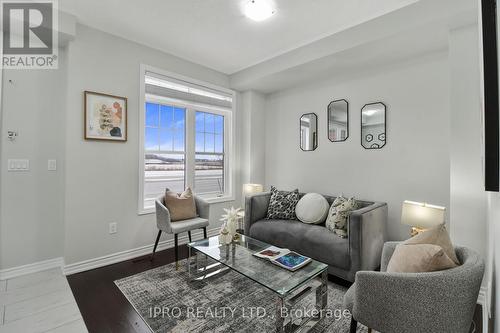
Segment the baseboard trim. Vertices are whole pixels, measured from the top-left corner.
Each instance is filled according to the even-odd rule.
[[[6,269],[0,270],[0,280],[12,279],[13,278],[42,271],[55,268],[62,268],[64,265],[64,260],[61,256],[60,258],[56,258],[37,262],[30,264],[14,267]]]
[[[64,258],[61,257],[42,261],[20,266],[0,270],[0,280],[4,280],[55,268],[61,268],[65,275],[69,275],[105,266],[145,255],[152,252],[154,244],[144,246],[119,252],[96,258],[83,261],[68,265],[64,265]],[[174,239],[169,239],[159,243],[157,250],[158,251],[174,247]],[[219,232],[219,228],[206,230],[209,237],[216,236]],[[191,232],[194,239],[201,238],[203,234],[202,229]],[[188,244],[188,237],[186,235],[179,237],[179,244]]]
[[[152,252],[154,244],[148,245],[103,256],[63,266],[63,272],[65,275],[69,275],[98,268],[142,256]],[[169,239],[159,243],[157,250],[158,251],[174,247],[174,239]],[[202,238],[203,232],[202,230],[196,230],[191,232],[193,239]],[[209,238],[218,234],[220,229],[217,228],[206,230]],[[188,236],[186,235],[179,237],[179,244],[188,244]]]
[[[483,332],[488,332],[489,312],[488,307],[489,309],[488,300],[488,288],[485,286],[481,286],[478,297],[477,303],[481,305],[482,309],[482,322]]]

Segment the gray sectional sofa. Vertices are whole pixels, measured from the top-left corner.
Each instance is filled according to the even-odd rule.
[[[361,201],[361,208],[351,213],[348,224],[348,238],[341,238],[326,228],[324,224],[317,225],[307,224],[294,220],[267,220],[266,218],[271,192],[265,192],[246,197],[245,210],[245,235],[260,240],[278,247],[287,248],[329,265],[328,272],[345,280],[353,282],[357,271],[362,270],[376,270],[379,265],[383,245],[386,240],[386,225],[388,212],[386,203]],[[331,205],[335,197],[324,196]]]

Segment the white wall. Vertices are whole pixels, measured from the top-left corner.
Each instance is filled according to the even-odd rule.
[[[1,186],[0,237],[0,268],[8,268],[63,256],[63,240],[64,230],[63,211],[64,189],[64,141],[65,115],[64,109],[66,61],[66,50],[59,49],[59,70],[3,70],[3,89],[2,109],[0,182]],[[30,172],[7,172],[7,159],[30,159]],[[59,169],[55,172],[47,170],[48,159],[57,159]],[[18,130],[19,136],[13,143],[7,139],[7,130]]]
[[[254,183],[263,184],[265,180],[265,148],[266,144],[265,115],[265,106],[266,100],[263,94],[253,91],[247,91],[241,94],[242,102],[242,107],[241,111],[242,117],[242,164],[242,183]]]
[[[488,301],[488,310],[492,311],[491,315],[494,319],[494,332],[500,332],[500,299],[498,291],[500,284],[500,276],[497,268],[500,267],[500,243],[498,239],[500,236],[500,194],[491,192],[488,195],[487,215],[488,219],[488,225],[487,229],[488,235],[487,239],[488,243],[488,255],[486,263],[487,271],[487,279],[488,293],[487,297]]]
[[[266,111],[266,184],[286,189],[298,188],[305,192],[313,191],[325,194],[352,196],[362,199],[388,202],[389,209],[389,239],[408,238],[408,228],[400,224],[401,205],[404,199],[426,202],[449,207],[450,168],[449,151],[449,78],[447,54],[442,53],[411,62],[364,73],[353,73],[350,77],[334,78],[330,80],[306,85],[269,95]],[[365,150],[360,143],[360,111],[365,103],[381,101],[387,105],[387,144],[382,150]],[[349,103],[349,139],[342,143],[331,143],[327,137],[327,106],[331,100],[346,98]],[[301,152],[299,145],[299,118],[303,113],[315,112],[318,116],[319,132],[319,148],[312,152]]]
[[[68,56],[68,87],[65,152],[66,156],[65,231],[65,260],[68,264],[146,245],[153,243],[157,231],[154,215],[137,216],[138,193],[139,125],[139,67],[142,63],[227,87],[228,79],[226,75],[120,38],[79,25],[77,29],[77,38],[69,45]],[[128,97],[128,141],[124,143],[91,142],[83,140],[82,111],[83,90],[90,90]],[[218,225],[222,207],[234,204],[230,203],[213,205],[211,213],[211,227]],[[118,222],[118,233],[113,235],[108,234],[108,226],[110,222]]]
[[[474,249],[479,252],[482,256],[486,256],[486,214],[487,210],[482,167],[482,132],[480,98],[479,51],[478,53],[479,35],[477,24],[450,31],[449,39],[450,85],[450,133],[451,137],[450,154],[450,214],[451,226],[450,233],[453,240],[457,243]]]
[[[56,71],[29,71],[15,70],[5,71],[3,79],[1,164],[0,223],[0,270],[63,256],[68,264],[152,244],[157,233],[155,215],[138,215],[139,103],[140,63],[146,64],[226,87],[229,81],[227,75],[161,52],[78,24],[76,37],[65,50],[60,51],[60,69]],[[128,141],[124,143],[93,142],[83,140],[83,90],[91,90],[128,97]],[[223,207],[240,204],[241,189],[239,156],[241,141],[241,115],[234,114],[236,125],[235,188],[236,201],[211,205],[211,228],[217,228]],[[24,173],[6,172],[7,158],[29,158],[32,171]],[[47,159],[58,159],[58,172],[47,172]],[[6,131],[12,129],[20,131],[18,139],[12,143],[6,139]],[[108,235],[109,222],[118,222],[118,234]]]

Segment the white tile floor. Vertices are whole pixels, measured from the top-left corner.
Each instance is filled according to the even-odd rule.
[[[0,282],[0,333],[40,333],[44,332],[59,333],[88,333],[68,283],[60,269],[54,269],[6,280]]]

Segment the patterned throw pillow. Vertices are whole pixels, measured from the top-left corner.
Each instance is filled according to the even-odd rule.
[[[326,227],[337,235],[343,238],[347,238],[348,234],[347,229],[347,224],[350,213],[354,210],[358,209],[360,205],[354,198],[347,199],[341,196],[336,198],[330,208],[328,216],[326,222]]]
[[[296,220],[295,208],[299,200],[299,195],[298,188],[291,192],[287,191],[281,191],[277,190],[274,186],[271,186],[271,196],[267,213],[267,219],[285,219]]]

